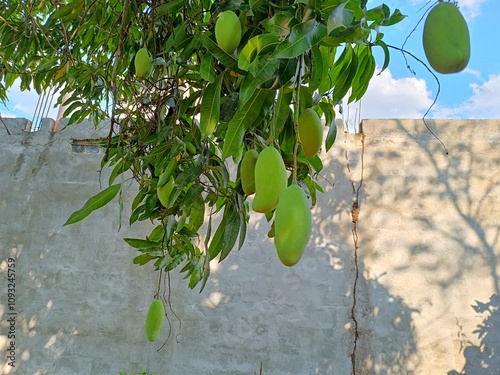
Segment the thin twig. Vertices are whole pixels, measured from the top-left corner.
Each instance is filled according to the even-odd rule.
[[[4,126],[6,130],[8,135],[12,135],[11,134],[1,115],[0,113],[0,120]]]
[[[425,62],[420,59],[410,52],[398,47],[390,45],[387,45],[387,47],[397,50],[403,53],[403,54],[407,54],[420,63],[426,68],[436,81],[438,86],[436,94],[432,103],[424,114],[422,118],[424,124],[430,133],[440,142],[443,147],[445,151],[446,155],[448,155],[448,150],[444,144],[430,128],[426,122],[425,119],[428,114],[437,102],[440,92],[441,88],[439,80],[433,71],[429,68]]]

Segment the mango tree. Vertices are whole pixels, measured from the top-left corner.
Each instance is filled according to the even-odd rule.
[[[140,253],[132,261],[138,265],[153,264],[160,274],[177,268],[185,275],[189,287],[204,286],[209,277],[211,259],[223,261],[233,249],[240,249],[244,243],[249,219],[251,195],[255,191],[258,208],[269,222],[269,236],[277,236],[279,258],[287,265],[296,264],[310,236],[310,205],[316,204],[316,195],[323,190],[315,179],[323,167],[318,148],[329,151],[336,139],[335,110],[345,100],[348,104],[362,98],[377,67],[373,50],[381,47],[386,59],[378,63],[384,70],[389,64],[389,50],[384,42],[384,29],[405,19],[399,10],[392,11],[383,3],[368,9],[366,0],[110,0],[2,1],[0,13],[0,99],[7,100],[7,89],[19,79],[22,89],[35,89],[39,92],[55,87],[62,98],[66,93],[66,115],[71,125],[90,119],[98,126],[104,120],[110,124],[102,166],[111,169],[107,187],[95,196],[84,198],[81,209],[71,215],[66,224],[76,223],[120,194],[123,182],[134,178],[138,187],[128,222],[151,221],[154,229],[144,238],[126,238],[126,242]],[[293,236],[285,229],[297,224],[293,217],[304,221]],[[271,163],[259,167],[259,156],[268,154]],[[279,179],[262,190],[263,180],[270,177]],[[216,212],[222,218],[218,226],[211,220]],[[204,224],[207,232],[203,237],[199,234]],[[294,241],[294,248],[287,247],[287,241]],[[237,167],[233,170],[228,167],[230,161]]]

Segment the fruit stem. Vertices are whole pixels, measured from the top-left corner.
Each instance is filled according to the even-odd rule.
[[[301,79],[302,65],[304,61],[304,57],[303,53],[300,57],[298,68],[296,75],[296,83],[295,94],[294,109],[293,120],[295,137],[295,141],[293,155],[293,164],[292,177],[292,181],[297,181],[297,156],[299,140],[298,135],[298,122],[300,106],[300,95]]]

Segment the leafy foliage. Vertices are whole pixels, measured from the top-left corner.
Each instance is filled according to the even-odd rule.
[[[23,89],[35,88],[39,92],[56,85],[62,95],[69,92],[66,114],[71,125],[89,118],[97,125],[102,120],[111,118],[111,129],[102,165],[111,168],[110,187],[89,200],[66,224],[77,222],[118,194],[117,177],[127,172],[140,184],[132,206],[131,223],[150,219],[156,226],[146,239],[126,239],[127,243],[141,252],[133,261],[141,266],[152,261],[158,270],[169,271],[180,266],[191,289],[199,283],[203,286],[209,276],[209,261],[217,257],[222,261],[234,247],[242,248],[249,218],[249,206],[237,173],[231,173],[227,161],[239,163],[244,150],[272,145],[279,149],[294,178],[302,183],[314,203],[321,186],[313,180],[323,167],[319,157],[306,158],[300,148],[296,134],[297,119],[302,110],[311,107],[324,116],[328,132],[324,147],[329,150],[336,139],[335,108],[347,95],[349,103],[363,97],[376,68],[372,48],[382,48],[385,53],[384,69],[389,63],[389,54],[380,28],[401,22],[404,17],[397,9],[392,13],[385,4],[367,10],[367,0],[232,0],[228,1],[198,0],[112,0],[26,1],[10,0],[2,2],[0,30],[0,98],[5,101],[7,89],[19,78]],[[230,55],[217,46],[214,35],[215,17],[224,10],[233,10],[238,14],[243,30],[242,40],[236,52]],[[134,75],[134,56],[144,46],[154,59],[151,76],[139,79]],[[173,176],[176,184],[167,209],[160,204],[155,190]],[[207,231],[203,244],[199,232],[207,217]],[[213,215],[219,212],[222,219],[215,229]],[[63,66],[68,66],[66,74],[57,74]]]

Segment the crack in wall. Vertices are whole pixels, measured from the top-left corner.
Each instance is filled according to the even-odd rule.
[[[355,182],[351,180],[351,182],[353,193],[353,202],[351,212],[351,216],[353,225],[352,230],[353,246],[354,268],[355,276],[353,286],[353,303],[351,309],[351,318],[353,322],[354,337],[354,341],[352,353],[350,355],[352,368],[350,373],[354,375],[356,372],[356,355],[359,336],[359,330],[358,321],[356,316],[357,298],[357,291],[359,276],[358,249],[359,251],[357,225],[359,218],[360,211],[359,198],[359,193],[363,184],[364,162],[364,153],[365,149],[364,134],[360,129],[361,143],[362,143],[361,156],[361,167],[360,178],[358,186],[355,186]],[[348,156],[346,151],[345,155],[347,162],[347,166],[348,172],[352,175],[351,169]]]

